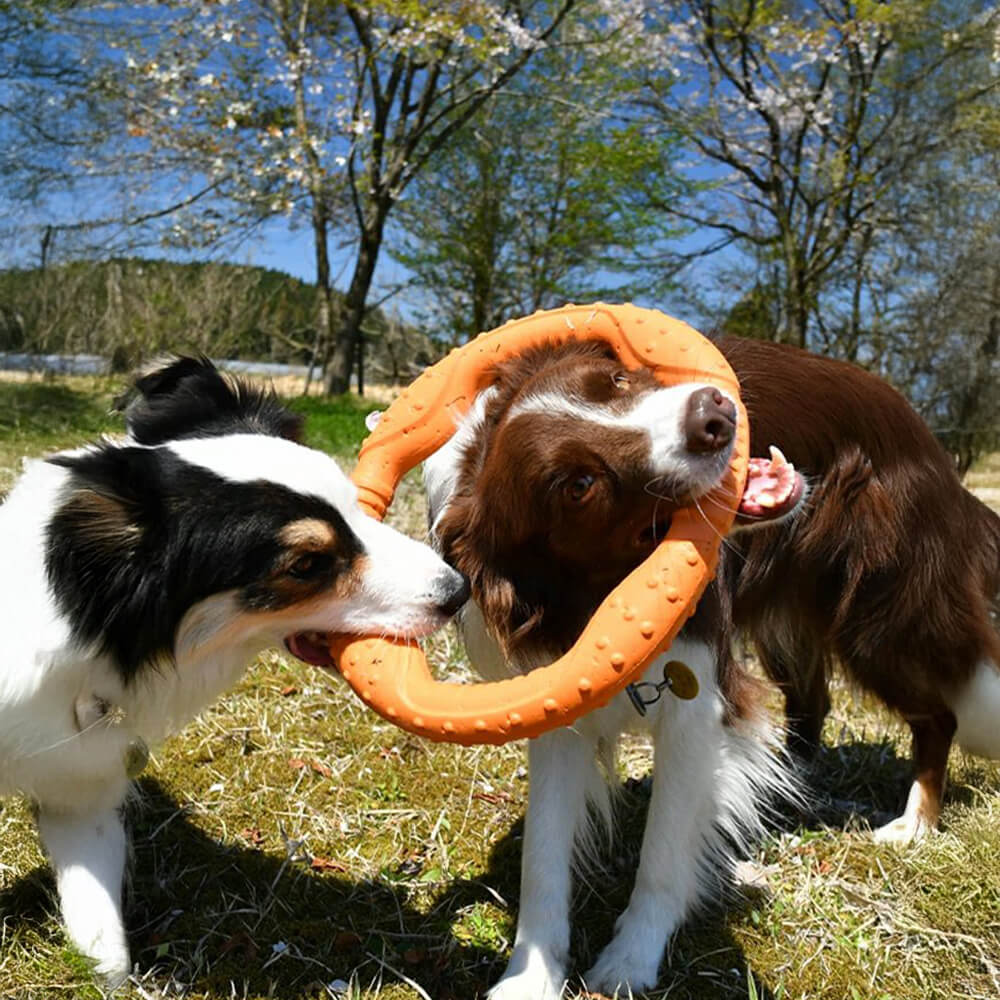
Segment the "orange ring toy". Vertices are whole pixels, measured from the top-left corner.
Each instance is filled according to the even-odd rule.
[[[716,568],[719,542],[731,526],[747,474],[749,430],[736,376],[719,351],[693,328],[658,312],[627,305],[595,304],[539,312],[479,336],[421,374],[386,411],[362,447],[353,476],[363,508],[381,520],[403,475],[446,442],[479,393],[490,384],[492,366],[541,343],[559,344],[574,339],[606,341],[627,369],[649,366],[664,385],[696,381],[724,388],[737,402],[739,418],[732,460],[714,498],[697,512],[689,507],[676,512],[664,541],[603,602],[571,650],[550,665],[505,680],[470,685],[435,681],[417,644],[384,638],[337,636],[329,644],[343,676],[367,705],[396,725],[429,739],[464,744],[496,744],[540,735],[606,703],[636,677],[656,654],[667,648],[692,612]]]

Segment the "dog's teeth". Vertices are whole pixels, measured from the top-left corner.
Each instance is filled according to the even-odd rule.
[[[776,506],[777,502],[776,498],[770,493],[764,493],[760,494],[756,499],[759,506],[770,509]]]
[[[788,461],[780,449],[773,445],[769,446],[770,457],[772,464],[775,469],[778,469],[788,465]]]

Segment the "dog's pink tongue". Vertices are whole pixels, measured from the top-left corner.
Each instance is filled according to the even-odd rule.
[[[778,517],[794,507],[802,495],[804,482],[794,467],[776,447],[770,446],[770,458],[751,458],[748,463],[748,474],[743,496],[738,509],[740,514],[756,519]]]

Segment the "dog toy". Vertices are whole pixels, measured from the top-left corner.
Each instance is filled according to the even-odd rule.
[[[548,666],[501,681],[464,685],[434,680],[418,645],[388,638],[335,636],[329,646],[341,673],[363,701],[388,720],[409,731],[434,740],[466,744],[497,744],[542,734],[604,704],[636,678],[655,655],[666,649],[691,615],[716,566],[720,542],[732,524],[748,472],[749,430],[736,376],[720,352],[694,329],[661,313],[628,305],[595,304],[542,311],[482,334],[425,371],[389,407],[362,446],[353,476],[363,509],[381,520],[403,475],[440,447],[454,432],[458,421],[490,382],[495,365],[538,344],[562,344],[571,339],[605,341],[629,370],[647,366],[665,386],[697,381],[724,389],[737,403],[739,418],[732,459],[720,484],[701,509],[683,508],[674,515],[669,531],[651,555],[614,589],[600,606],[571,650]]]

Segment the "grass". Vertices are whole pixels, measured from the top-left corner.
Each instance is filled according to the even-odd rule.
[[[127,919],[138,973],[122,994],[130,1000],[349,997],[353,1000],[471,1000],[484,994],[503,969],[515,928],[521,824],[528,789],[521,745],[468,749],[422,742],[367,714],[338,678],[269,653],[258,660],[239,685],[156,752],[128,811],[135,853]],[[902,730],[875,705],[838,686],[814,778],[820,793],[813,815],[787,818],[749,866],[756,885],[729,908],[711,908],[691,922],[676,939],[654,1000],[853,1000],[996,997],[1000,992],[1000,768],[954,754],[941,834],[905,851],[874,845],[867,831],[900,809],[908,777],[908,743]],[[0,799],[0,998],[100,998],[84,961],[67,947],[54,912],[53,881],[40,856],[26,803]],[[102,380],[0,382],[0,488],[11,481],[20,458],[119,428],[107,412],[115,386]],[[630,738],[621,752],[620,838],[604,868],[582,879],[575,902],[574,966],[584,970],[608,938],[631,889],[647,797],[648,747]],[[297,401],[309,413],[309,441],[349,459],[363,434],[364,405]],[[410,481],[394,504],[395,522],[415,535],[423,531],[420,493]],[[454,674],[464,670],[461,646],[447,630],[433,640],[433,659]],[[1000,486],[1000,462],[977,471],[986,490]]]

